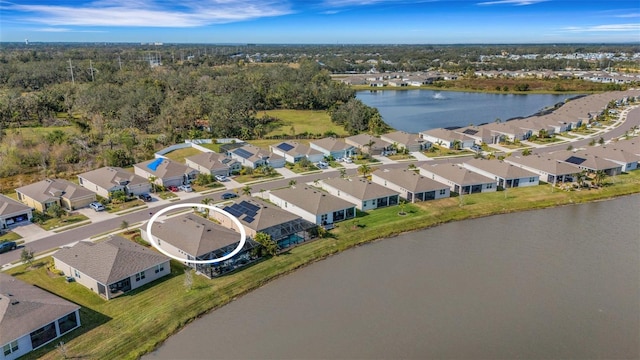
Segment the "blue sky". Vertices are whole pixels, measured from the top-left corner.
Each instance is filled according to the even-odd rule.
[[[27,38],[32,42],[153,42],[176,43],[303,43],[342,44],[364,43],[431,44],[490,43],[640,42],[640,0],[600,0],[596,1],[566,0],[338,0],[107,0],[94,1],[74,0],[0,0],[0,41],[23,41]]]

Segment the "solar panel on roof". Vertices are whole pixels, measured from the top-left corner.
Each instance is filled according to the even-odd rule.
[[[245,159],[247,159],[254,155],[253,154],[245,149],[240,148],[233,151],[235,154]]]
[[[478,131],[479,130],[469,129],[465,129],[467,130],[463,131],[464,134],[473,135],[475,135]]]
[[[254,218],[249,216],[245,216],[243,220],[248,223],[250,223],[254,221]]]
[[[566,162],[578,165],[586,161],[586,159],[577,157],[576,156],[572,156],[565,160]]]
[[[257,212],[260,208],[257,206],[246,201],[243,201],[239,204],[242,206],[255,212]]]
[[[290,150],[294,148],[295,147],[290,144],[286,143],[282,143],[277,146],[277,147],[285,152]]]

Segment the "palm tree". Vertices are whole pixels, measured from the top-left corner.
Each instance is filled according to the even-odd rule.
[[[248,185],[247,185],[241,189],[243,195],[251,196],[251,192],[252,188]]]
[[[346,169],[342,168],[340,168],[339,171],[340,174],[340,178],[345,178],[346,176]]]
[[[368,151],[367,149],[368,154],[371,154],[371,150],[372,146],[376,143],[374,140],[370,139],[367,143],[363,145],[363,147],[367,147]]]
[[[603,183],[607,175],[604,170],[597,170],[594,177],[594,180],[598,186],[601,186]]]
[[[532,154],[531,148],[527,148],[522,151],[522,156],[528,156]]]
[[[461,141],[457,140],[454,140],[453,143],[452,148],[455,150],[461,150],[462,146],[462,145]]]
[[[583,186],[585,184],[586,178],[586,171],[581,171],[583,172],[577,173],[575,175],[576,181],[579,186]]]
[[[157,180],[157,177],[153,175],[150,175],[148,178],[148,180],[151,186],[152,192],[156,193],[156,185],[155,181]]]
[[[371,171],[371,167],[367,164],[361,164],[358,168],[357,170],[360,175],[361,173],[363,177],[366,177]]]
[[[288,186],[294,188],[297,183],[297,181],[293,179],[289,181]]]
[[[205,198],[201,200],[201,203],[205,205],[209,205],[213,203],[213,199],[209,198]],[[208,218],[210,213],[210,209],[208,207],[204,207],[204,213],[206,218]]]

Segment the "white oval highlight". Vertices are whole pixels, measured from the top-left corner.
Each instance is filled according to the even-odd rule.
[[[171,258],[182,262],[186,262],[196,264],[214,264],[231,258],[237,254],[243,247],[246,241],[246,232],[239,219],[220,208],[214,206],[197,203],[186,203],[182,204],[174,204],[162,209],[152,216],[147,225],[146,229],[151,245],[163,254]],[[186,207],[195,207],[206,208],[218,212],[232,220],[237,225],[240,232],[240,241],[237,247],[230,253],[220,258],[208,260],[191,260],[172,255],[160,247],[157,242],[151,231],[152,225],[161,215],[171,210]]]

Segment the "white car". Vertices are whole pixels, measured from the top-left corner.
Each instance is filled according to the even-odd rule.
[[[191,185],[187,184],[185,185],[180,185],[178,188],[179,190],[187,192],[193,192]]]
[[[102,203],[98,202],[93,202],[89,204],[89,205],[93,210],[97,212],[106,210],[105,209],[105,207]]]
[[[350,157],[346,157],[345,159],[344,157],[344,162],[347,163],[353,163],[353,161]]]
[[[328,168],[328,163],[324,162],[325,161],[321,161],[317,163],[317,167],[320,169],[324,169]]]
[[[222,175],[216,175],[215,178],[217,181],[222,182],[228,181],[228,178],[226,176]]]

